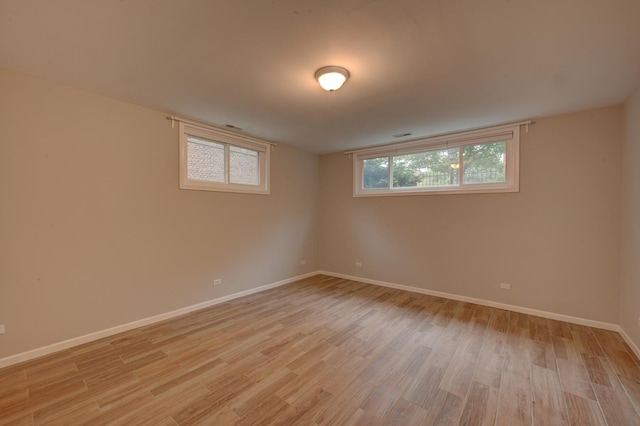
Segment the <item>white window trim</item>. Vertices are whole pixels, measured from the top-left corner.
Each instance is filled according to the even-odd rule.
[[[243,193],[270,195],[270,157],[272,144],[253,137],[233,133],[216,128],[184,121],[180,121],[179,129],[180,133],[180,171],[180,180],[179,189]],[[227,182],[214,182],[189,179],[187,173],[187,139],[188,135],[199,137],[220,143],[225,145],[225,168]],[[228,182],[229,146],[234,146],[259,151],[259,171],[260,185],[233,184]]]
[[[353,197],[397,196],[418,195],[447,194],[491,193],[519,192],[519,166],[520,122],[512,125],[507,125],[455,133],[393,144],[385,145],[348,152],[353,157]],[[363,189],[363,160],[368,159],[448,148],[453,148],[489,142],[506,141],[505,182],[482,184],[465,184],[460,180],[461,184],[457,186],[388,188]],[[389,166],[390,176],[392,172],[391,160]],[[459,173],[463,173],[462,166]],[[391,186],[391,175],[389,181]]]

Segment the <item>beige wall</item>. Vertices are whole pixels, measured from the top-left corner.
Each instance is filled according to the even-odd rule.
[[[340,153],[321,157],[321,210],[320,265],[324,270],[483,299],[584,318],[614,323],[618,323],[619,279],[620,150],[622,139],[623,110],[621,106],[541,119],[521,136],[521,192],[513,194],[436,195],[421,196],[352,198],[352,161]],[[512,291],[499,290],[500,282],[513,284]],[[354,262],[363,262],[363,268],[355,268]]]
[[[272,153],[272,196],[178,190],[178,133],[165,118],[167,114],[85,92],[68,88],[0,69],[0,303],[0,324],[6,325],[6,334],[0,336],[0,358],[291,277],[318,269],[317,241],[318,157],[281,145]],[[222,277],[223,285],[214,288],[211,282]],[[307,259],[304,267],[299,266],[300,259]]]
[[[640,318],[640,170],[639,166],[640,162],[640,87],[625,105],[625,141],[623,146],[622,179],[621,251],[621,273],[620,324],[636,345],[640,348],[640,328],[638,322]]]
[[[640,317],[640,268],[635,261],[640,253],[640,206],[640,178],[633,164],[640,154],[640,97],[639,93],[625,106],[540,119],[521,140],[521,193],[512,194],[444,195],[370,198],[352,198],[352,162],[341,153],[319,157],[280,145],[272,155],[272,196],[266,196],[178,190],[178,133],[160,112],[0,69],[0,270],[0,321],[8,330],[0,339],[0,358],[320,269],[613,323],[620,321],[639,343],[635,321]],[[625,155],[622,206],[619,201],[621,148]],[[500,281],[514,285],[510,292],[497,289]],[[622,148],[625,112],[628,136]],[[223,278],[223,285],[213,288],[213,278]],[[623,218],[623,237],[620,245],[619,217]],[[622,293],[620,289],[620,247],[622,251]]]

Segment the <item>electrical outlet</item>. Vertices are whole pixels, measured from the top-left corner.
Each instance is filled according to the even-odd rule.
[[[361,262],[357,262],[356,261],[355,266],[359,268],[363,266]]]
[[[4,334],[5,332],[5,325],[0,325],[0,334]]]
[[[305,265],[306,264],[306,260],[301,260],[300,263],[300,265]]]
[[[222,284],[222,279],[216,279],[213,281],[213,285],[216,286]]]
[[[500,289],[509,290],[511,290],[511,284],[505,283],[500,283]]]

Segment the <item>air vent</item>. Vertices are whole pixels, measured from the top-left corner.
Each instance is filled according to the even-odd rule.
[[[391,135],[395,138],[400,138],[410,136],[413,134],[409,132],[406,133],[402,133]]]
[[[240,130],[244,130],[243,129],[237,126],[229,124],[225,124],[225,127],[235,130],[242,131]]]

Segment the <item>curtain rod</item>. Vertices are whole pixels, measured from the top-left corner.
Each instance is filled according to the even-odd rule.
[[[173,129],[176,121],[197,126],[214,130],[220,132],[226,133],[233,136],[241,136],[245,138],[253,139],[259,142],[265,143],[270,145],[275,148],[278,144],[246,133],[241,132],[236,129],[230,128],[225,128],[205,122],[197,120],[182,117],[174,115],[166,116],[167,120],[171,120],[171,125]]]
[[[379,145],[343,152],[344,155],[349,155],[363,151],[366,151],[396,146],[404,144],[408,144],[420,142],[426,142],[433,139],[437,139],[453,135],[462,136],[484,130],[498,130],[509,127],[525,125],[525,133],[528,133],[529,125],[535,124],[535,121],[530,120],[508,123],[491,126],[479,127],[461,131],[457,131],[438,134],[422,138],[419,138]]]

